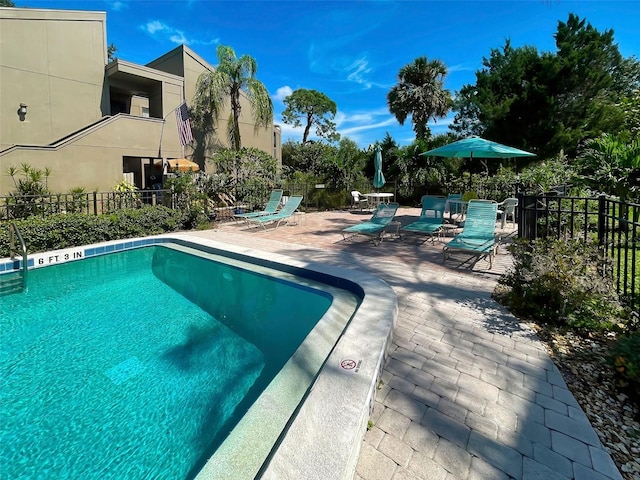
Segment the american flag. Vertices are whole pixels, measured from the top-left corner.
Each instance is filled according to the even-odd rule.
[[[190,121],[186,103],[182,103],[175,111],[180,142],[182,146],[186,145],[192,142],[194,138],[192,133]]]

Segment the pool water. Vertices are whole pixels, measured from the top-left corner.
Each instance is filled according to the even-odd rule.
[[[154,246],[29,271],[29,292],[0,297],[0,478],[177,479],[192,476],[275,375],[330,306],[332,297],[313,289],[188,254],[168,247]]]

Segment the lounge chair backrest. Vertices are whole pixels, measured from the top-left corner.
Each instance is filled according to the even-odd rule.
[[[288,216],[293,214],[300,205],[303,198],[303,196],[291,196],[286,203],[278,213],[284,216]]]
[[[273,189],[271,193],[269,198],[268,203],[273,202],[280,202],[283,194],[283,190],[281,189]]]
[[[470,200],[468,204],[463,230],[463,234],[467,236],[490,236],[494,234],[497,215],[497,203],[492,201]]]
[[[269,199],[263,210],[267,212],[272,213],[276,212],[280,204],[284,190],[278,189],[272,191],[270,195]]]
[[[399,204],[394,202],[387,204],[381,204],[377,207],[372,216],[368,222],[382,225],[386,225],[392,221],[397,211]]]
[[[439,223],[441,223],[444,216],[444,211],[446,203],[446,197],[433,195],[425,195],[421,198],[422,208],[420,216],[421,221],[433,219]]]

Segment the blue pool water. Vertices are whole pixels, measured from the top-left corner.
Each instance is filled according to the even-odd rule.
[[[188,254],[168,247],[153,246],[30,271],[28,292],[0,298],[0,478],[177,479],[190,477],[207,458],[275,375],[330,306],[332,297],[313,289]]]

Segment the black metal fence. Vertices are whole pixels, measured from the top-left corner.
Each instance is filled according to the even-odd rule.
[[[38,216],[42,217],[60,213],[80,213],[100,215],[124,208],[138,208],[144,205],[162,205],[174,209],[181,203],[177,195],[170,190],[138,190],[130,192],[96,192],[38,195],[18,195],[0,196],[0,220],[11,220]],[[272,186],[265,185],[258,187],[237,187],[234,191],[230,206],[215,194],[211,200],[211,205],[219,203],[221,207],[233,209],[236,205],[256,209],[262,208],[269,198],[272,188],[282,188],[286,196],[303,195],[302,209],[307,210],[323,210],[348,207],[353,201],[350,191],[332,189],[322,184],[313,184],[301,182],[282,182]],[[389,182],[380,190],[393,193],[396,200],[396,182]],[[364,193],[372,191],[371,185],[355,185],[352,190],[359,190]]]
[[[640,311],[640,204],[623,202],[603,196],[589,198],[552,195],[530,195],[518,194],[518,237],[533,240],[538,238],[581,239],[598,243],[606,256],[612,260],[611,266],[606,273],[613,276],[620,296],[635,312]]]
[[[9,220],[27,218],[33,216],[39,216],[43,217],[54,214],[63,213],[81,213],[97,215],[108,213],[124,208],[138,208],[144,205],[163,205],[172,208],[175,203],[170,190],[142,190],[131,192],[98,192],[40,195],[8,196],[0,197],[0,220]]]

